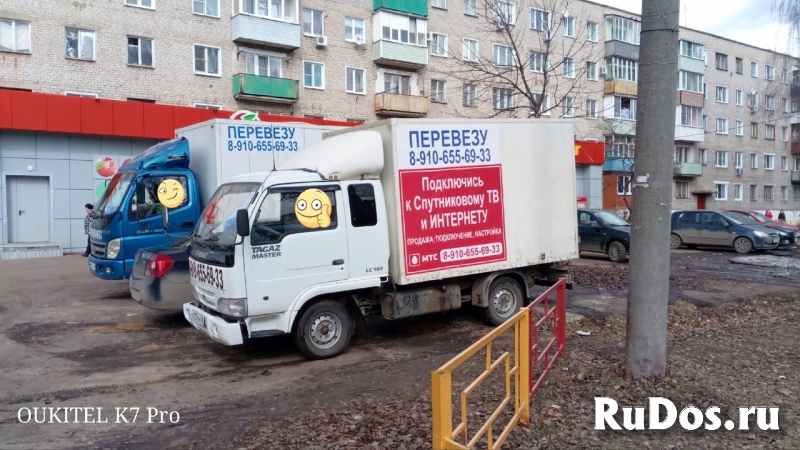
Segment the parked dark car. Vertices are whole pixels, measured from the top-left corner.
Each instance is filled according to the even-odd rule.
[[[578,219],[579,251],[596,252],[605,253],[612,262],[621,262],[626,260],[630,244],[630,224],[611,211],[587,209],[578,209]]]
[[[729,211],[726,212],[732,215],[743,222],[744,224],[751,225],[760,225],[774,230],[778,233],[780,241],[779,248],[790,248],[795,246],[798,238],[794,232],[783,227],[772,226],[769,222],[761,223],[745,212],[737,211]]]
[[[689,247],[704,246],[711,246],[732,248],[739,253],[748,253],[754,250],[762,250],[778,248],[779,242],[779,234],[774,230],[758,225],[749,225],[744,223],[732,214],[720,211],[694,210],[690,211],[676,211],[672,213],[671,234],[670,248],[676,249],[684,245]]]
[[[135,254],[133,271],[129,281],[131,296],[142,305],[149,308],[166,311],[182,311],[183,304],[194,300],[190,283],[188,259],[188,247],[191,242],[189,238],[179,238],[168,246],[155,248],[141,249]]]
[[[800,238],[800,227],[783,222],[773,220],[768,218],[763,214],[755,211],[743,210],[725,210],[728,212],[735,212],[747,215],[760,224],[771,228],[780,229],[794,233],[796,238]]]

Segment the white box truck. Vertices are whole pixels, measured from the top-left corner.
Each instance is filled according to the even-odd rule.
[[[484,308],[488,320],[495,325],[504,322],[523,306],[530,288],[539,280],[546,282],[569,274],[554,264],[578,257],[572,121],[564,120],[478,119],[392,119],[326,134],[325,139],[272,171],[235,177],[217,191],[208,208],[215,208],[213,218],[207,211],[195,231],[190,251],[190,277],[196,302],[184,304],[184,315],[194,326],[225,345],[242,344],[244,339],[291,333],[298,348],[310,358],[331,357],[345,350],[354,331],[363,327],[365,314],[378,314],[394,319],[460,308],[464,302]]]

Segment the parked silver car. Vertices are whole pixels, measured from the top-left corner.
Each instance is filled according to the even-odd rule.
[[[675,211],[672,215],[671,249],[677,249],[684,245],[690,248],[698,246],[711,246],[732,248],[739,253],[748,253],[753,250],[776,249],[780,243],[778,233],[774,230],[758,225],[749,225],[736,218],[733,214],[719,211],[696,210],[692,211]]]

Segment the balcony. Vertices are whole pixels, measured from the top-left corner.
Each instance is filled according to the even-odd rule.
[[[675,128],[675,141],[694,142],[704,142],[705,130],[701,127],[696,127],[686,126],[678,124]]]
[[[791,183],[794,184],[800,184],[800,170],[795,170],[791,171]]]
[[[622,58],[637,61],[639,60],[639,45],[617,40],[609,40],[605,42],[605,56],[608,57],[616,56]]]
[[[377,115],[397,117],[424,117],[429,111],[430,103],[429,98],[418,96],[395,94],[383,92],[375,95],[375,111]]]
[[[608,118],[603,120],[602,127],[602,134],[605,135],[613,134],[622,135],[635,135],[636,129],[636,120],[628,120],[616,118]]]
[[[604,87],[604,95],[612,95],[637,96],[638,90],[638,83],[630,81],[615,79],[605,80]]]
[[[701,163],[676,162],[673,168],[673,177],[698,177],[702,176],[703,168]]]
[[[792,141],[791,144],[791,153],[794,154],[800,154],[800,141]]]
[[[606,156],[605,162],[603,166],[603,172],[633,172],[634,168],[634,159],[626,157],[612,157]]]
[[[679,105],[683,105],[702,108],[704,107],[704,96],[702,93],[683,90],[678,90],[677,92],[676,103]]]
[[[301,41],[301,30],[299,24],[266,18],[243,13],[238,13],[232,19],[231,27],[232,31],[232,41],[239,43],[245,43],[268,46],[271,47],[292,50],[299,48]]]
[[[685,56],[679,56],[679,70],[695,73],[704,74],[706,66],[703,59],[697,59]],[[712,58],[712,64],[714,62]]]
[[[792,112],[790,116],[791,125],[792,124],[800,124],[800,112]]]
[[[232,91],[234,98],[238,100],[245,100],[285,104],[292,104],[296,102],[298,97],[298,84],[297,80],[267,77],[247,74],[237,74],[233,76]]]
[[[427,47],[413,45],[385,40],[380,40],[373,43],[373,63],[406,69],[417,70],[428,66],[428,52]]]
[[[425,0],[373,0],[373,10],[376,11],[380,9],[384,9],[392,11],[410,14],[418,16],[427,17],[428,13],[428,2]]]

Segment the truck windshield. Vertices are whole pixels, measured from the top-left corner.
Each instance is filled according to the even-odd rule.
[[[604,211],[599,211],[595,213],[595,214],[599,221],[605,226],[629,226],[629,223],[615,214],[610,212]]]
[[[247,208],[261,183],[235,183],[221,186],[215,193],[198,222],[194,235],[214,244],[224,246],[229,246],[235,244],[236,232],[236,210]]]
[[[122,202],[128,190],[135,178],[135,173],[118,173],[113,177],[97,205],[93,210],[102,215],[112,215],[119,211]]]

